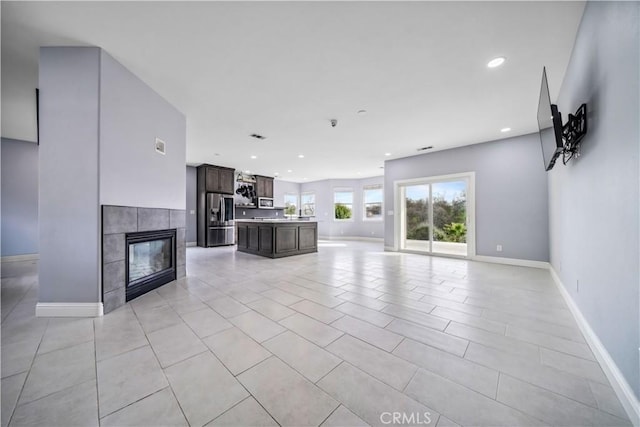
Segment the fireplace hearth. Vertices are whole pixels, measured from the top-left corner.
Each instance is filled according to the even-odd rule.
[[[126,241],[127,245],[125,263],[126,270],[125,274],[126,280],[126,302],[151,290],[176,279],[176,229],[165,230],[131,233],[126,234]]]

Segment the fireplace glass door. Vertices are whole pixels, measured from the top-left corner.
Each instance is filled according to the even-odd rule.
[[[126,277],[127,281],[126,296],[127,301],[171,281],[176,279],[175,244],[175,229],[158,231],[134,233],[127,234],[127,242]]]

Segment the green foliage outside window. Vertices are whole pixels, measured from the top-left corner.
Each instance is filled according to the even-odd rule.
[[[466,243],[466,236],[467,232],[466,223],[466,196],[464,194],[452,201],[448,201],[443,198],[434,198],[433,203],[434,226],[433,235],[434,241]],[[422,199],[417,200],[407,199],[406,204],[406,238],[410,240],[429,240],[429,231],[428,204],[426,200]]]
[[[294,205],[289,205],[285,207],[285,215],[295,215],[296,213],[296,206]]]
[[[336,204],[335,205],[335,219],[350,219],[352,216],[352,209],[347,206],[343,204],[339,203],[338,203]]]

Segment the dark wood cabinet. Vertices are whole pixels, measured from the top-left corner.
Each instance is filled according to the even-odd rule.
[[[317,252],[317,223],[306,221],[248,221],[236,220],[238,242],[237,251],[273,258],[278,258],[295,255]]]
[[[205,188],[206,192],[211,192],[227,194],[234,194],[234,169],[227,168],[208,165],[203,165],[198,168],[204,168],[205,182]]]
[[[257,197],[273,198],[273,178],[264,176],[256,175],[256,191]]]

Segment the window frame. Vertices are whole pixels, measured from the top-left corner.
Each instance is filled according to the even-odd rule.
[[[299,207],[300,209],[299,199],[299,195],[300,194],[296,193],[287,192],[283,194],[283,201],[285,209],[283,215],[284,213],[284,216],[289,218],[294,217],[298,217]],[[295,204],[296,209],[294,214],[288,214],[286,213],[287,207],[287,196],[294,196],[296,201]]]
[[[337,187],[333,189],[333,221],[338,222],[353,222],[355,218],[355,211],[354,207],[355,203],[354,204],[355,194],[353,188],[345,187]],[[336,200],[336,193],[347,193],[351,193],[351,201],[350,205],[351,213],[351,218],[339,219],[335,217],[335,208],[337,203]],[[347,205],[344,203],[340,203],[343,204]]]
[[[362,220],[376,222],[383,221],[384,217],[384,184],[373,184],[371,185],[367,185],[362,188]],[[380,215],[375,217],[366,217],[367,212],[366,208],[368,204],[378,203],[379,202],[367,203],[366,198],[366,194],[367,190],[382,190],[382,196],[380,202]]]
[[[315,217],[316,215],[316,195],[315,191],[309,191],[305,192],[300,193],[300,207],[299,207],[302,213],[302,216],[311,216]],[[313,213],[310,215],[306,215],[304,211],[304,205],[302,200],[304,196],[312,196],[313,198]]]

